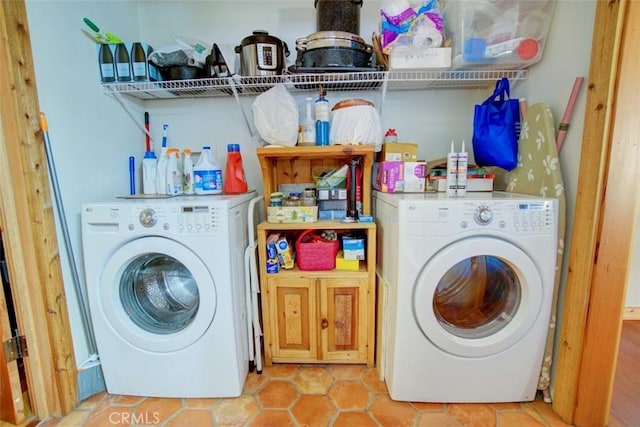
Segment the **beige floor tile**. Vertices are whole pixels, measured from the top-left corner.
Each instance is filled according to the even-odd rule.
[[[331,387],[328,394],[339,409],[344,410],[357,410],[362,411],[367,408],[372,398],[372,394],[369,390],[361,381],[349,380],[341,380],[335,382]]]
[[[299,370],[292,380],[295,383],[302,394],[326,394],[334,381],[333,377],[325,367],[310,367]]]
[[[214,418],[217,427],[243,426],[248,420],[253,419],[259,411],[259,407],[253,395],[242,395],[236,398],[222,399],[217,400],[213,406]]]

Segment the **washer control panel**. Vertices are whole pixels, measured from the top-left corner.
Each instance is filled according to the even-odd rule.
[[[220,207],[206,205],[193,204],[195,205],[187,205],[144,207],[134,207],[127,228],[131,232],[144,229],[149,230],[157,228],[165,232],[180,234],[209,234],[218,232],[222,225],[223,217]]]
[[[481,203],[477,203],[469,202],[465,207],[463,216],[470,215],[473,219],[473,223],[482,228],[486,227],[495,228],[518,233],[549,231],[554,231],[554,214],[552,202],[547,200],[537,201],[527,200],[529,201],[497,201]],[[463,219],[460,223],[461,229],[468,229],[471,225],[468,221]]]

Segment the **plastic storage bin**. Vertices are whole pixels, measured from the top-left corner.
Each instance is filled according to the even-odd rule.
[[[502,0],[444,0],[442,6],[447,37],[451,39],[452,53],[452,68],[518,69],[525,68],[541,60],[555,6],[555,0],[530,0],[524,1]]]

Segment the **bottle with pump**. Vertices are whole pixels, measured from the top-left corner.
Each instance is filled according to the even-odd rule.
[[[316,145],[316,134],[314,114],[314,99],[308,96],[305,100],[305,111],[304,116],[301,121],[299,128],[299,132],[298,145],[307,146],[311,146]]]
[[[193,163],[191,157],[191,150],[186,148],[183,152],[184,156],[183,161],[183,175],[182,173],[183,181],[183,194],[194,194],[193,181]]]
[[[115,59],[117,79],[119,81],[131,81],[131,72],[130,57],[125,44],[123,43],[117,43],[115,50]]]
[[[182,194],[182,173],[178,167],[179,151],[177,148],[169,148],[167,151],[168,161],[167,159],[166,176],[166,195],[177,195]]]
[[[321,146],[329,146],[329,130],[330,110],[328,101],[325,97],[326,91],[321,87],[319,97],[315,102],[316,145]]]
[[[246,193],[248,189],[245,173],[243,167],[239,144],[228,144],[227,149],[227,162],[225,168],[224,193],[229,194],[237,194]]]
[[[197,162],[193,169],[194,181],[193,187],[195,194],[199,195],[212,194],[221,194],[223,190],[222,169],[218,166],[216,162],[210,146],[204,146]]]
[[[101,77],[101,81],[106,83],[110,82],[114,82],[116,78],[114,60],[112,52],[110,46],[107,44],[101,44],[99,51],[99,60]]]
[[[450,151],[447,156],[447,174],[446,178],[447,184],[447,195],[450,197],[455,197],[457,190],[457,179],[458,157],[458,153],[455,152],[454,143],[452,140]]]
[[[157,159],[155,154],[152,150],[145,153],[142,163],[143,169],[143,194],[156,194],[157,192],[156,187]]]
[[[156,172],[156,190],[157,194],[166,194],[166,190],[167,186],[166,178],[167,164],[168,160],[167,147],[162,147],[160,155],[158,160]]]
[[[135,81],[143,81],[147,80],[147,62],[145,50],[140,42],[133,42],[131,49],[131,67],[133,79]]]
[[[466,195],[467,182],[468,162],[468,154],[465,148],[465,142],[463,139],[461,150],[458,154],[457,164],[456,179],[456,196],[460,197]]]

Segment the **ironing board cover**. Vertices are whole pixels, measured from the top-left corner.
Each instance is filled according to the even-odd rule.
[[[537,388],[543,390],[549,387],[552,361],[554,353],[554,339],[556,323],[558,292],[563,260],[565,229],[565,215],[566,203],[563,180],[559,162],[555,136],[555,129],[552,113],[546,104],[538,103],[529,107],[521,126],[518,153],[518,165],[506,177],[507,184],[506,191],[514,193],[551,197],[558,199],[558,250],[556,264],[553,298],[550,321],[543,361]]]

